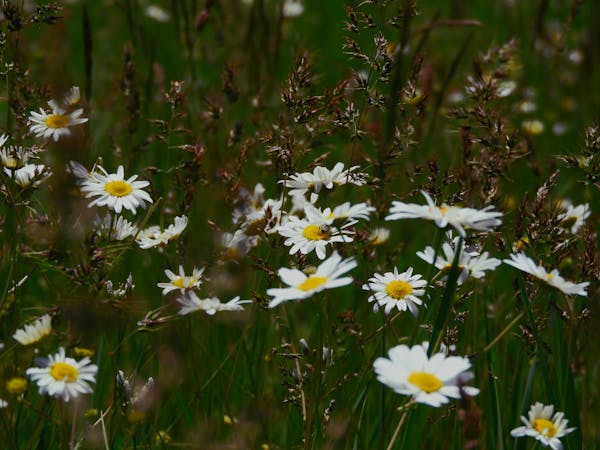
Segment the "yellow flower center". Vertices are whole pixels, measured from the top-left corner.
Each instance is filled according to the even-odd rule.
[[[533,425],[537,432],[545,436],[552,437],[556,436],[557,430],[554,424],[550,421],[542,418],[534,419]]]
[[[50,369],[50,374],[55,380],[60,381],[66,381],[71,383],[77,380],[78,376],[78,369],[69,364],[61,362],[55,362]]]
[[[179,277],[172,281],[172,283],[173,285],[179,288],[185,288],[185,280],[183,277]]]
[[[311,224],[304,228],[302,234],[306,239],[311,240],[323,240],[328,239],[331,235],[331,231],[328,225],[317,225]]]
[[[14,377],[9,380],[6,384],[7,391],[12,394],[21,394],[25,392],[27,388],[27,379],[19,377]]]
[[[300,284],[297,288],[303,291],[308,291],[316,289],[327,281],[326,277],[313,276],[309,276],[305,281]]]
[[[389,282],[386,286],[386,291],[389,296],[395,299],[401,299],[408,295],[412,293],[413,289],[411,285],[408,282],[400,280],[396,280]]]
[[[128,195],[132,192],[132,188],[130,184],[123,180],[115,180],[106,183],[104,189],[106,192],[112,196],[118,197],[122,197]]]
[[[429,393],[438,391],[443,385],[440,379],[439,379],[434,375],[424,372],[415,372],[408,376],[407,381],[412,384],[418,387],[422,391]]]
[[[545,276],[546,281],[549,281],[553,279],[554,277],[555,276],[550,273],[547,273]]]
[[[68,127],[69,121],[69,120],[67,116],[59,114],[54,114],[56,115],[51,115],[47,117],[44,121],[46,125],[50,128],[55,128],[55,129]]]
[[[443,205],[440,207],[440,211],[442,215],[446,215],[446,214],[448,210],[448,209],[447,205]]]

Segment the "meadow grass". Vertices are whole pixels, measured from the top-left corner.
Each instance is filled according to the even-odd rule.
[[[546,446],[593,450],[600,447],[598,252],[598,190],[600,186],[600,42],[598,2],[449,1],[185,0],[153,2],[138,0],[6,1],[0,5],[0,135],[0,334],[0,447],[9,449],[120,448],[277,449],[524,449]],[[511,436],[536,402],[554,406],[575,429],[561,435],[561,419],[551,415],[528,426],[533,438]],[[451,364],[467,366],[441,384],[456,394],[435,405],[439,379]],[[337,256],[352,268],[335,276],[321,271]],[[392,370],[384,357],[411,348],[411,357]],[[533,260],[528,268],[511,267],[510,258],[522,252]],[[418,352],[437,360],[439,372],[426,365],[414,366]],[[497,260],[483,270],[468,266],[486,253]],[[430,260],[446,259],[436,267],[416,255],[430,245]],[[334,208],[346,202],[358,206],[349,218]],[[402,278],[410,267],[428,284]],[[413,219],[386,221],[396,208]],[[321,256],[306,245],[319,245],[334,237]],[[383,276],[381,296],[372,299]],[[425,192],[436,205],[426,207]]]

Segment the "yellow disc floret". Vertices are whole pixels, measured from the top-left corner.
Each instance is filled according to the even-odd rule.
[[[53,364],[50,369],[50,374],[55,380],[60,381],[66,381],[71,383],[77,380],[78,376],[78,369],[69,364],[60,361]]]
[[[58,129],[59,128],[64,128],[68,126],[69,122],[69,120],[67,116],[59,114],[54,114],[56,115],[51,115],[47,117],[44,121],[46,125],[50,128]]]
[[[557,430],[554,423],[546,419],[539,418],[534,420],[533,425],[536,430],[541,434],[545,436],[552,437],[556,436]]]
[[[412,293],[413,288],[408,282],[400,280],[396,280],[389,282],[386,286],[386,291],[389,296],[395,299],[401,299]]]
[[[302,232],[303,237],[309,240],[325,240],[331,238],[331,229],[326,225],[316,225],[313,224],[306,226]]]
[[[422,391],[429,393],[438,391],[443,385],[440,379],[434,375],[424,372],[415,372],[408,376],[407,381],[412,384],[418,387]]]
[[[316,289],[327,281],[327,277],[312,276],[310,277],[309,277],[303,282],[297,288],[303,291],[308,291]]]
[[[115,180],[106,183],[104,187],[105,191],[112,196],[121,197],[129,195],[132,191],[132,186],[124,180]]]

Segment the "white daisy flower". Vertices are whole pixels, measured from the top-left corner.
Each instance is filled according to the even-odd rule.
[[[299,252],[306,254],[315,251],[319,259],[325,259],[326,255],[326,246],[331,243],[338,242],[351,242],[354,240],[349,235],[353,233],[345,228],[355,224],[355,221],[348,222],[339,228],[330,226],[322,211],[307,203],[304,210],[306,218],[302,219],[295,216],[290,216],[285,224],[281,225],[278,229],[279,234],[288,238],[284,241],[284,245],[291,246],[289,253],[290,255]]]
[[[320,264],[314,273],[307,276],[305,273],[297,269],[293,269],[283,268],[279,269],[278,274],[282,281],[290,287],[283,288],[271,288],[267,290],[267,294],[273,297],[268,306],[272,308],[285,301],[304,299],[324,290],[349,285],[352,281],[352,277],[339,277],[357,266],[356,261],[352,258],[343,259],[336,251],[331,256]]]
[[[24,189],[30,187],[36,188],[40,185],[52,175],[52,173],[48,167],[42,164],[27,164],[20,168],[15,170],[4,168],[4,172],[13,179],[15,183]]]
[[[162,229],[158,226],[152,226],[140,231],[136,239],[136,241],[141,249],[146,249],[168,244],[172,240],[177,240],[187,226],[188,222],[187,216],[184,215],[175,217],[174,223],[169,225],[166,229]]]
[[[373,228],[368,238],[369,242],[373,245],[381,245],[388,241],[390,234],[390,229],[383,227]]]
[[[559,273],[557,269],[553,269],[549,274],[543,266],[539,266],[530,258],[526,256],[522,251],[518,253],[509,255],[511,259],[504,259],[503,262],[531,275],[558,289],[566,295],[574,295],[587,296],[587,286],[591,283],[589,282],[575,283],[565,280]]]
[[[13,338],[23,345],[30,345],[39,341],[51,333],[52,329],[51,324],[51,316],[47,314],[32,323],[26,325],[22,328],[15,331]]]
[[[254,194],[250,195],[245,189],[242,189],[238,198],[238,206],[234,209],[233,216],[233,223],[239,225],[246,235],[251,236],[258,235],[263,232],[271,234],[277,231],[278,222],[282,214],[281,209],[283,204],[283,200],[264,199],[263,195],[265,191],[264,187],[260,183],[255,186]]]
[[[121,164],[115,173],[108,174],[105,169],[98,165],[97,168],[101,173],[97,172],[92,172],[90,178],[82,183],[80,188],[82,192],[86,192],[86,198],[97,197],[87,207],[97,206],[106,206],[119,214],[125,208],[135,214],[137,207],[145,208],[145,202],[152,203],[151,196],[142,189],[151,184],[147,181],[135,181],[138,175],[134,175],[127,179],[124,178],[124,170]]]
[[[564,418],[564,413],[560,412],[553,413],[554,409],[554,405],[544,405],[539,402],[531,405],[528,415],[528,419],[521,415],[521,420],[525,425],[513,429],[510,434],[514,437],[520,437],[527,436],[532,437],[540,442],[543,447],[549,447],[553,450],[562,450],[563,448],[560,438],[574,431],[577,428],[567,428],[568,420]]]
[[[236,230],[235,233],[222,233],[220,240],[220,244],[224,250],[223,257],[224,259],[233,260],[239,260],[246,256],[254,245],[258,243],[258,239],[249,237],[241,230]]]
[[[82,394],[87,394],[93,392],[90,383],[95,383],[95,378],[98,369],[96,365],[90,364],[90,360],[87,356],[79,362],[72,358],[66,357],[64,348],[60,347],[58,353],[54,355],[49,355],[46,361],[44,357],[44,367],[27,368],[26,374],[34,381],[38,384],[40,394],[49,394],[49,395],[62,398],[65,402],[69,402],[71,398],[75,398]]]
[[[336,220],[348,220],[346,219],[355,220],[362,219],[366,220],[370,220],[370,213],[374,212],[375,208],[364,203],[364,202],[352,205],[348,201],[342,204],[337,206],[327,215],[329,220],[332,222]]]
[[[392,347],[388,352],[389,358],[378,357],[373,364],[378,381],[388,386],[399,394],[412,396],[415,402],[427,404],[434,407],[438,407],[448,402],[449,398],[458,399],[463,395],[473,396],[479,394],[479,389],[465,385],[473,376],[470,371],[471,363],[467,358],[456,356],[447,356],[443,353],[433,354],[430,359],[427,355],[427,346],[417,345],[410,347],[403,345]]]
[[[164,23],[169,22],[171,18],[169,14],[163,9],[157,5],[151,4],[145,7],[145,15],[150,18],[159,22]]]
[[[354,166],[344,170],[344,163],[338,162],[332,170],[319,166],[315,167],[312,173],[297,173],[284,180],[278,181],[288,188],[291,188],[290,192],[290,196],[303,195],[310,190],[318,194],[323,187],[331,190],[336,186],[343,185],[349,183],[359,186],[366,184],[366,175],[361,173],[353,173],[360,166]]]
[[[574,206],[569,200],[563,200],[561,203],[561,208],[566,211],[557,216],[557,219],[562,227],[569,228],[573,234],[577,233],[591,213],[588,202],[582,205]]]
[[[177,301],[181,304],[180,315],[186,315],[201,310],[209,315],[213,315],[217,312],[226,311],[244,311],[243,304],[252,303],[252,300],[240,300],[239,295],[224,304],[216,297],[201,299],[192,291],[189,291],[183,296],[178,298]]]
[[[458,267],[460,274],[457,283],[461,286],[470,276],[477,279],[484,278],[486,270],[493,270],[501,264],[501,260],[494,258],[489,258],[489,254],[487,251],[481,254],[477,251],[472,250],[470,251],[462,245],[461,251],[459,256]],[[435,250],[430,246],[426,247],[424,251],[420,251],[416,253],[418,257],[431,264],[441,271],[448,271],[452,266],[458,246],[459,238],[456,237],[452,239],[451,234],[448,234],[449,242],[443,243],[442,248],[443,255],[439,254],[435,256]]]
[[[182,294],[188,289],[193,289],[198,287],[202,282],[201,278],[205,268],[199,268],[194,267],[192,275],[186,276],[182,265],[180,265],[178,275],[169,270],[165,270],[165,273],[169,279],[169,283],[158,283],[157,286],[163,289],[162,294],[165,295],[174,290],[179,290]]]
[[[64,95],[63,104],[67,107],[72,107],[78,105],[81,99],[80,90],[81,89],[77,86],[72,86],[65,96]]]
[[[390,210],[391,214],[386,217],[386,220],[392,220],[412,218],[420,218],[434,221],[438,227],[443,228],[449,225],[455,228],[462,237],[466,237],[466,233],[465,229],[473,229],[481,231],[488,231],[500,225],[503,213],[493,210],[494,206],[488,206],[481,210],[470,208],[463,208],[444,204],[440,207],[437,207],[427,192],[421,191],[427,201],[427,205],[422,205],[393,201]]]
[[[21,168],[27,164],[29,159],[34,154],[29,149],[21,147],[10,146],[9,148],[0,148],[0,163],[4,168],[6,173],[6,169],[15,170]]]
[[[29,119],[30,123],[30,130],[38,137],[42,137],[46,139],[52,137],[56,142],[62,136],[69,136],[71,133],[69,127],[87,122],[87,118],[81,117],[84,110],[80,108],[68,113],[53,100],[47,103],[52,109],[51,113],[46,112],[44,109],[40,108],[39,112],[31,111]]]
[[[424,296],[427,281],[422,279],[422,275],[418,274],[413,275],[413,270],[410,266],[406,272],[399,273],[396,267],[393,272],[388,272],[383,275],[375,273],[373,277],[369,279],[369,283],[363,284],[362,289],[373,292],[373,294],[368,299],[369,302],[375,302],[373,310],[377,312],[380,307],[384,307],[385,314],[389,314],[395,307],[400,311],[408,310],[416,317],[418,313],[418,306],[423,304],[422,300],[418,297]]]
[[[121,241],[136,235],[138,231],[138,227],[124,218],[125,217],[119,216],[113,220],[113,216],[107,213],[102,219],[96,215],[94,222],[95,233],[100,236],[110,241]]]

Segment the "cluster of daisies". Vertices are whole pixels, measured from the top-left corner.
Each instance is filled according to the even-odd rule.
[[[369,178],[355,166],[346,168],[342,162],[331,168],[317,166],[310,172],[294,173],[279,181],[284,192],[278,199],[265,199],[265,188],[258,183],[252,193],[242,189],[233,211],[233,233],[223,233],[221,241],[223,259],[240,260],[262,242],[272,236],[279,240],[303,263],[314,254],[319,262],[317,266],[279,268],[278,275],[283,286],[267,289],[269,309],[291,300],[303,300],[323,291],[349,285],[355,280],[347,274],[358,266],[354,257],[343,258],[338,251],[354,241],[362,222],[368,222],[376,209],[367,202],[328,204],[329,191],[344,185],[364,186]],[[385,220],[422,219],[431,221],[448,232],[440,250],[429,246],[415,254],[439,271],[429,282],[411,267],[394,267],[383,273],[375,273],[361,285],[375,312],[408,311],[416,317],[420,308],[427,306],[427,287],[433,283],[444,284],[449,270],[456,267],[459,287],[470,278],[481,279],[503,262],[536,278],[568,295],[587,296],[588,283],[565,280],[556,269],[549,271],[519,250],[503,260],[492,257],[470,239],[469,232],[489,232],[501,225],[503,214],[490,205],[480,209],[443,204],[438,206],[427,192],[422,192],[426,204],[393,201]],[[142,229],[130,217],[153,202],[148,181],[138,179],[137,175],[126,176],[124,167],[119,165],[113,173],[96,164],[89,170],[79,163],[71,160],[66,170],[73,176],[82,196],[90,200],[88,207],[105,208],[104,214],[98,214],[93,225],[96,236],[107,241],[135,241],[140,249],[156,248],[161,251],[185,231],[189,219],[184,215],[176,216],[167,227],[153,225]],[[479,389],[466,385],[473,378],[469,358],[450,354],[446,347],[432,354],[427,343],[411,346],[397,345],[388,351],[388,358],[376,358],[373,367],[378,380],[400,394],[411,396],[413,402],[437,407],[464,395],[473,396],[479,394]],[[26,373],[39,387],[40,392],[61,398],[66,401],[91,391],[98,368],[87,356],[79,361],[67,356],[64,348],[60,347],[57,352],[38,362],[38,366],[27,369]],[[177,272],[165,269],[168,281],[157,283],[164,296],[174,296],[181,316],[202,310],[210,316],[222,311],[241,311],[250,300],[240,300],[239,295],[225,302],[214,296],[202,295],[204,268],[193,267],[190,274],[180,265]],[[57,140],[71,134],[71,127],[87,122],[79,105],[79,88],[73,87],[62,101],[48,101],[50,109],[31,112],[31,132],[40,138]],[[22,188],[37,187],[52,174],[46,165],[34,163],[43,149],[6,146],[8,135],[0,137],[0,159],[4,174]],[[514,437],[531,436],[555,450],[562,448],[559,438],[572,431],[561,412],[553,413],[554,407],[535,402],[521,426],[510,432]],[[565,200],[555,220],[564,232],[577,233],[590,215],[589,204],[574,206]],[[23,345],[31,345],[51,333],[51,317],[46,315],[14,332],[14,339]],[[374,246],[384,242],[390,236],[387,228],[375,228],[367,238]],[[116,297],[134,289],[133,281],[130,276],[121,287],[113,290],[112,283],[106,288]]]

